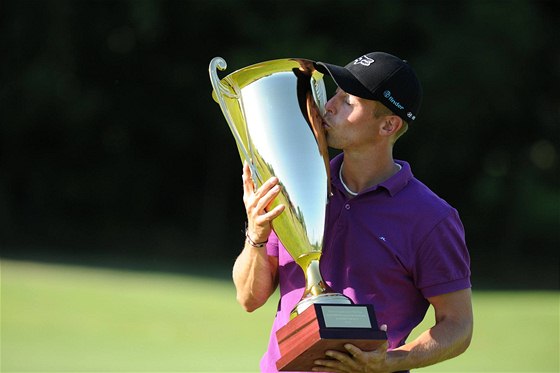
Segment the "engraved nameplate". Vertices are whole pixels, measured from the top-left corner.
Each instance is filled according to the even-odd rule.
[[[342,307],[334,305],[321,305],[321,308],[324,319],[326,328],[372,328],[368,312],[367,307],[358,306],[346,307]]]

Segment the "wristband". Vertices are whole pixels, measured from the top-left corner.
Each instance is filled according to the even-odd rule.
[[[245,232],[246,240],[251,246],[258,248],[261,248],[265,246],[267,244],[268,240],[258,243],[253,241],[250,237],[247,228]]]

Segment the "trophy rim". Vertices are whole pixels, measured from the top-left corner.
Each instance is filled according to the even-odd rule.
[[[321,78],[325,75],[315,68],[316,61],[304,58],[297,58],[281,58],[268,60],[255,63],[235,70],[220,79],[220,83],[230,86],[234,81],[237,88],[243,88],[261,78],[280,72],[285,72],[290,69],[296,68],[306,72],[310,75],[319,78]],[[255,70],[263,70],[263,72],[255,75]]]

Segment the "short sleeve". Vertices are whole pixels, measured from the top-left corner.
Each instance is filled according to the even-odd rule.
[[[273,230],[268,237],[268,241],[266,247],[267,253],[269,256],[273,256],[278,257],[279,255],[279,240],[276,234],[275,234]]]
[[[471,287],[470,276],[470,259],[465,240],[464,229],[456,210],[452,209],[448,216],[441,221],[435,226],[421,245],[417,254],[413,274],[416,285],[421,291],[425,298],[465,289]]]

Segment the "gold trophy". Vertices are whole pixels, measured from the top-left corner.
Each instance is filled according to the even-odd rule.
[[[354,305],[349,298],[332,290],[321,277],[319,262],[322,253],[326,207],[328,200],[330,181],[328,152],[321,118],[326,102],[326,93],[322,73],[316,70],[312,60],[291,58],[268,61],[249,66],[234,72],[221,79],[217,76],[217,70],[225,70],[227,66],[223,58],[217,57],[210,62],[209,72],[213,90],[212,96],[219,105],[233,135],[242,161],[248,162],[256,188],[273,176],[277,177],[282,187],[281,192],[272,203],[271,208],[283,203],[286,208],[283,213],[273,221],[272,226],[282,244],[304,272],[306,283],[302,298],[292,311],[290,322],[276,333],[282,358],[276,363],[279,370],[302,371],[310,370],[315,359],[324,357],[325,349],[343,350],[344,343],[352,343],[365,350],[373,350],[387,338],[385,332],[379,330],[372,305]]]

